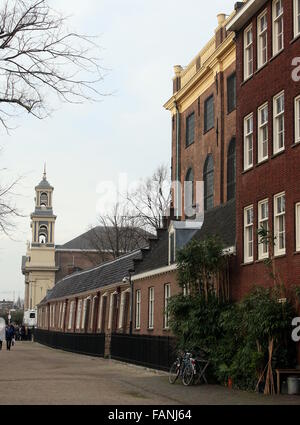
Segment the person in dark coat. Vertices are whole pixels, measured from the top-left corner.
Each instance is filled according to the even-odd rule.
[[[12,339],[14,334],[14,330],[9,326],[7,326],[6,329],[6,338],[7,350],[9,350],[10,351]]]

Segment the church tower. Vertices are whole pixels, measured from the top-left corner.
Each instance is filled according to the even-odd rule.
[[[55,266],[55,225],[56,217],[53,212],[53,193],[54,189],[47,180],[45,167],[42,181],[35,187],[35,209],[31,216],[32,241],[28,244],[26,257],[23,256],[22,271],[25,276],[25,301],[24,310],[34,309],[46,295],[48,290],[53,288],[55,281],[55,273],[57,269]]]

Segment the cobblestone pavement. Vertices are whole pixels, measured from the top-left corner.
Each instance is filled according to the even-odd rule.
[[[213,385],[203,386],[185,387],[180,383],[173,385],[169,385],[167,374],[147,370],[143,368],[112,361],[69,353],[44,347],[38,344],[29,342],[18,342],[9,353],[5,348],[0,353],[0,404],[14,404],[18,405],[31,404],[38,404],[57,405],[61,404],[76,405],[104,404],[123,405],[147,405],[151,404],[162,405],[206,405],[217,404],[221,405],[282,404],[300,404],[300,397],[282,396],[266,397],[261,395],[232,390]]]

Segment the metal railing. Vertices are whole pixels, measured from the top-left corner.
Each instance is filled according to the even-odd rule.
[[[82,354],[100,357],[104,357],[105,339],[105,334],[89,334],[65,333],[48,331],[39,329],[35,329],[34,334],[34,341],[41,344],[54,348],[72,352]]]
[[[174,338],[159,336],[133,335],[112,334],[111,341],[111,358],[117,360],[138,365],[144,366],[149,368],[168,371],[171,365],[174,361],[176,357],[176,343]]]

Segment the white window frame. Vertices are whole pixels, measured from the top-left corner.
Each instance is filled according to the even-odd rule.
[[[119,314],[118,327],[120,329],[122,329],[124,325],[124,320],[125,306],[126,294],[130,292],[130,288],[128,288],[128,289],[122,292],[121,295],[120,310]]]
[[[66,311],[66,302],[63,302],[62,311],[61,327],[62,331],[64,328],[65,321]]]
[[[76,325],[76,330],[79,330],[80,328],[81,317],[82,307],[82,299],[79,299],[78,301],[77,308]]]
[[[294,37],[296,37],[300,35],[300,0],[293,0],[293,6],[294,24]]]
[[[68,330],[71,330],[72,329],[73,319],[74,309],[75,305],[75,301],[73,299],[70,303],[69,313],[68,324]]]
[[[285,192],[280,193],[274,196],[274,227],[275,247],[274,252],[275,256],[285,255],[286,253],[286,205],[283,211],[278,212],[277,206],[277,200],[282,197],[284,197],[284,204],[285,202]],[[279,233],[282,233],[284,236],[284,248],[280,248],[278,244],[279,238]],[[284,217],[284,230],[280,232],[279,225],[280,221],[280,217]]]
[[[245,208],[244,209],[244,262],[245,264],[250,263],[254,261],[254,209],[253,205],[251,205]],[[248,211],[249,211],[252,210],[252,222],[248,221]],[[250,257],[249,253],[250,243],[252,247],[252,254]],[[249,229],[252,229],[252,236],[250,241],[249,234]]]
[[[284,11],[283,4],[283,0],[273,0],[272,11],[272,15],[273,29],[272,27],[273,39],[272,41],[273,45],[273,56],[274,56],[281,52],[284,48],[284,22],[283,17]],[[276,14],[276,5],[279,1],[280,2],[282,6],[282,11],[277,17]],[[278,33],[278,24],[279,20],[282,20],[282,33]],[[279,48],[278,43],[280,34],[281,34],[282,40],[282,46],[283,47]]]
[[[258,110],[258,117],[257,121],[258,125],[258,134],[257,141],[258,147],[257,145],[258,153],[258,163],[265,161],[268,157],[269,151],[268,147],[269,135],[268,127],[269,121],[269,113],[268,102],[266,102],[266,103],[259,107]],[[262,113],[266,108],[266,121],[262,121]],[[264,132],[265,128],[267,133],[267,137],[265,140],[264,136]],[[264,156],[264,144],[266,147],[266,153]]]
[[[164,329],[169,329],[169,324],[170,318],[168,312],[168,307],[169,301],[171,297],[171,284],[169,283],[164,285]]]
[[[81,320],[81,329],[83,330],[85,325],[85,321],[87,309],[87,298],[85,298],[83,302],[83,310]]]
[[[296,251],[299,252],[300,252],[300,202],[295,205],[295,219],[296,237]]]
[[[259,202],[258,203],[258,229],[265,228],[268,232],[269,228],[269,203],[268,199],[265,199]],[[260,243],[260,241],[258,241],[258,257],[260,261],[269,257],[269,248],[268,244]],[[267,206],[266,210],[264,210],[268,213],[264,216],[263,217],[262,210],[263,205]]]
[[[154,302],[155,298],[154,291],[154,287],[150,287],[148,290],[148,329],[154,329]]]
[[[246,80],[252,76],[254,71],[254,56],[253,51],[254,53],[253,42],[253,28],[251,23],[244,31],[244,80]],[[251,40],[252,41],[248,42],[248,34],[251,30],[252,35]],[[252,68],[250,71],[250,63],[252,63]],[[252,54],[252,58],[251,60],[251,56]]]
[[[300,143],[300,95],[296,97],[294,101],[294,124],[295,138],[294,142],[295,144]]]
[[[135,328],[138,330],[142,329],[141,328],[141,289],[137,289],[139,290],[136,290],[136,303],[135,320]]]
[[[258,69],[259,69],[267,63],[268,59],[268,21],[267,10],[265,10],[258,16],[257,21],[257,65]],[[266,24],[266,28],[265,26],[262,30],[261,26],[261,22],[262,18],[265,18]],[[264,49],[263,47],[263,41],[265,37],[266,39],[266,45]],[[265,49],[266,55],[265,61],[263,61],[263,53]]]
[[[244,118],[244,169],[245,171],[252,168],[253,166],[254,160],[253,162],[254,156],[254,124],[253,113],[250,114]],[[252,122],[252,130],[248,132],[248,122],[251,118]],[[252,160],[250,163],[250,151],[252,154]],[[252,142],[252,149],[250,149],[250,142]]]
[[[113,304],[114,296],[118,294],[118,292],[116,291],[110,294],[110,301],[109,312],[108,329],[109,331],[112,327],[113,311]]]
[[[100,305],[98,319],[98,329],[102,332],[104,332],[104,329],[102,329],[102,325],[103,309],[103,305],[104,297],[108,298],[107,297],[108,295],[106,291],[103,295],[101,295],[100,301]]]
[[[273,153],[276,154],[285,150],[285,92],[283,91],[273,97]],[[282,132],[283,136],[283,146],[279,147],[279,136],[280,132],[278,126],[279,121],[282,117],[283,119],[283,128]],[[283,110],[279,112],[278,113],[277,106],[277,100],[283,96]]]

